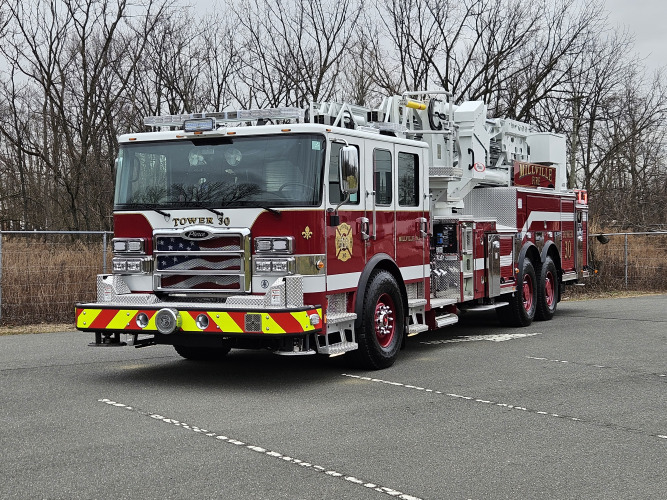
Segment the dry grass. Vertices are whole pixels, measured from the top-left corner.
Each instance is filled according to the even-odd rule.
[[[75,331],[74,323],[73,321],[69,323],[47,323],[18,325],[8,325],[0,326],[0,336],[6,335],[25,334],[50,333],[55,332],[60,332]]]
[[[74,329],[74,303],[96,300],[96,275],[103,272],[102,249],[102,239],[100,235],[82,239],[72,240],[70,236],[46,236],[31,235],[11,237],[2,235],[2,321],[0,325],[0,335],[16,333],[36,333],[52,331],[70,331]],[[667,289],[667,235],[641,235],[628,237],[628,276],[627,287],[625,281],[625,236],[609,236],[610,242],[604,246],[593,238],[588,241],[592,264],[600,271],[589,280],[585,287],[568,287],[564,300],[619,297],[655,293],[665,293]],[[110,269],[111,252],[109,250],[107,268]]]
[[[594,238],[589,238],[589,256],[590,264],[598,269],[598,273],[589,280],[585,293],[609,293],[621,291],[648,292],[667,292],[667,234],[649,234],[647,235],[628,235],[627,240],[627,284],[626,280],[626,239],[624,235],[608,235],[609,243],[602,244]]]
[[[38,239],[33,236],[3,237],[2,246],[2,325],[15,327],[48,323],[73,324],[74,318],[74,303],[82,301],[92,301],[96,299],[96,275],[103,271],[101,236],[96,236],[97,242],[91,242],[80,239],[73,241],[68,237],[57,235],[49,235]]]

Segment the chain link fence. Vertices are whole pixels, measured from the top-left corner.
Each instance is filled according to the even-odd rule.
[[[111,270],[111,253],[109,245],[112,233],[103,231],[87,232],[82,231],[70,232],[57,231],[41,232],[0,231],[0,323],[8,325],[20,325],[44,323],[74,323],[74,303],[96,300],[96,275]],[[589,236],[589,262],[597,271],[579,293],[625,291],[667,292],[667,232],[648,233],[607,233]]]
[[[74,303],[96,300],[96,275],[111,269],[111,251],[109,245],[112,233],[101,231],[0,231],[0,323],[6,325],[21,325],[47,323],[74,323]]]
[[[623,290],[645,292],[667,292],[667,231],[657,231],[655,232],[608,233],[589,235],[589,264],[598,271],[587,284],[587,288],[602,291],[614,291]]]

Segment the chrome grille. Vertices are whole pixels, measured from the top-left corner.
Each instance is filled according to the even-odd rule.
[[[250,261],[250,242],[249,229],[223,232],[207,228],[196,233],[203,235],[195,239],[185,236],[194,231],[190,229],[155,232],[153,241],[154,245],[155,290],[171,292],[205,292],[209,291],[237,293],[250,291],[251,270]]]

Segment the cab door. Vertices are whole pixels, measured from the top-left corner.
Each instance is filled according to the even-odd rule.
[[[366,263],[366,243],[368,236],[368,224],[365,218],[366,209],[365,184],[364,174],[359,175],[359,192],[349,196],[349,200],[345,201],[345,195],[341,192],[339,174],[339,152],[346,142],[357,149],[360,161],[360,173],[367,167],[363,164],[364,154],[364,141],[346,137],[344,142],[330,142],[326,187],[326,211],[325,215],[326,239],[327,293],[341,293],[355,290],[357,286],[359,277]],[[338,221],[335,216],[336,208]]]
[[[365,153],[366,178],[366,217],[369,222],[369,237],[366,244],[367,260],[378,254],[388,255],[396,262],[406,283],[423,282],[429,271],[425,266],[428,262],[428,222],[425,216],[424,178],[425,174],[421,148],[387,142],[377,142],[368,147]]]
[[[425,279],[430,273],[426,266],[429,262],[428,257],[428,222],[426,210],[426,200],[424,194],[424,166],[420,148],[413,148],[396,144],[395,149],[395,252],[395,260],[406,283],[423,283],[418,298],[424,298]]]
[[[366,251],[368,260],[377,254],[386,254],[395,260],[396,256],[395,239],[395,208],[396,204],[395,189],[396,180],[395,171],[395,154],[393,144],[389,142],[379,142],[369,143],[365,153],[365,171],[364,175],[366,183],[365,197],[366,209],[366,218],[368,222],[368,238],[366,242]]]

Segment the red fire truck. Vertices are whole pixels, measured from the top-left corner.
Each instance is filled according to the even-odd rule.
[[[76,305],[76,328],[95,334],[94,346],[170,344],[187,359],[217,359],[233,349],[268,349],[283,355],[321,354],[331,356],[347,353],[361,366],[374,369],[391,366],[408,336],[457,323],[459,311],[495,309],[502,324],[527,327],[533,320],[551,320],[566,284],[580,283],[586,276],[587,197],[585,191],[567,190],[565,138],[558,134],[534,131],[530,125],[510,119],[488,119],[484,103],[471,101],[455,105],[444,91],[422,91],[387,97],[378,108],[326,102],[311,104],[308,109],[278,108],[150,117],[144,123],[154,131],[121,135],[115,192],[113,273],[97,276],[98,301]]]

